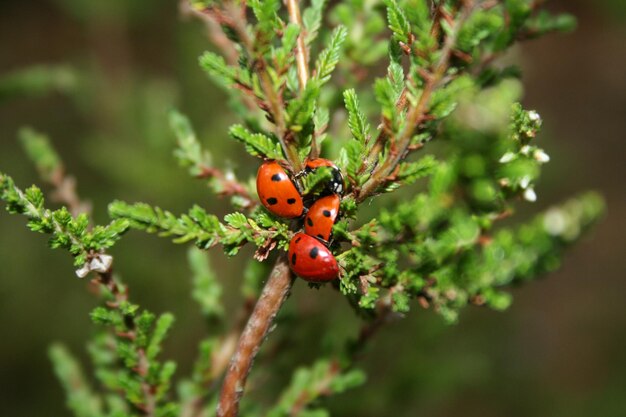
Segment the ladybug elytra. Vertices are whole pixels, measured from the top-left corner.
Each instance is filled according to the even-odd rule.
[[[344,190],[344,180],[340,170],[333,162],[327,159],[322,158],[308,159],[305,165],[305,173],[309,173],[320,167],[328,167],[332,168],[332,176],[329,182],[326,187],[329,192],[342,195]]]
[[[285,171],[276,161],[269,161],[262,164],[259,169],[257,175],[257,192],[261,202],[269,211],[278,216],[286,218],[295,218],[301,216],[304,208],[302,198],[297,188]]]
[[[330,281],[338,277],[339,271],[337,261],[330,251],[320,240],[302,233],[296,233],[290,242],[288,255],[290,268],[293,272],[300,277],[305,280],[313,282],[323,282]]]
[[[332,228],[339,214],[340,200],[339,196],[336,194],[331,194],[331,195],[318,199],[310,208],[305,218],[304,225],[306,234],[316,237],[328,242],[330,239]]]

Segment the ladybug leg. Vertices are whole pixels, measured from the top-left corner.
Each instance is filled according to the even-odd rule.
[[[298,180],[310,172],[310,171],[305,168],[300,171],[294,174],[294,179]]]

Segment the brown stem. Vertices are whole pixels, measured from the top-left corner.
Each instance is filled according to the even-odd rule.
[[[300,32],[297,40],[296,53],[296,61],[298,77],[301,90],[305,88],[309,77],[308,56],[308,52],[305,43],[305,35],[306,35],[302,21],[298,0],[287,0],[286,2],[289,14],[290,22],[299,26]]]
[[[212,179],[218,182],[221,186],[222,190],[219,194],[221,196],[231,196],[236,195],[242,198],[244,201],[243,205],[245,209],[252,209],[257,205],[257,201],[250,196],[250,194],[243,184],[242,184],[235,178],[225,174],[220,170],[216,168],[204,165],[199,165],[200,172],[196,177],[200,179]]]
[[[276,315],[289,294],[294,278],[289,268],[286,253],[283,253],[278,259],[259,298],[240,338],[235,353],[232,358],[224,380],[217,410],[217,417],[234,417],[238,415],[239,404],[251,366],[263,341],[268,333]]]
[[[299,26],[300,30],[297,41],[295,57],[298,77],[300,86],[300,91],[304,91],[309,77],[309,65],[308,61],[309,57],[309,52],[305,42],[306,34],[302,19],[298,0],[286,0],[287,9],[288,9],[290,22]],[[319,148],[317,142],[317,137],[316,132],[313,132],[311,140],[311,148],[309,154],[309,158],[313,159],[319,157]]]
[[[377,333],[388,320],[392,310],[390,305],[385,305],[374,319],[374,320],[364,325],[360,330],[357,340],[355,344],[355,348],[351,355],[353,359],[356,357],[357,353],[361,351],[365,346],[370,339]]]
[[[49,184],[54,187],[51,194],[51,199],[66,206],[72,215],[76,216],[82,213],[90,214],[91,210],[91,206],[90,203],[81,200],[76,191],[76,179],[72,176],[66,174],[63,165],[56,170],[52,174],[48,180]]]
[[[204,400],[213,390],[217,383],[229,366],[230,360],[235,352],[237,346],[238,338],[246,323],[246,320],[253,310],[255,298],[247,298],[244,303],[232,328],[220,341],[218,350],[212,354],[210,372],[207,379],[201,384],[205,391],[198,394],[182,407],[180,417],[202,417],[206,410]]]
[[[156,408],[157,404],[156,399],[153,393],[153,387],[146,381],[148,374],[150,365],[144,350],[139,348],[138,353],[139,358],[137,372],[142,378],[141,387],[145,401],[142,408],[143,414],[148,417],[156,417]]]

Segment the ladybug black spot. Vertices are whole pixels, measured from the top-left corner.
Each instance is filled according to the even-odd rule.
[[[307,217],[307,224],[312,227],[313,226],[313,222],[310,217]]]
[[[297,264],[296,263],[296,253],[293,253],[291,259],[292,266],[293,265]]]
[[[301,237],[298,237],[295,242],[296,243],[298,243],[301,239]]]
[[[289,198],[288,200],[287,198],[287,203],[290,205],[294,204],[296,201],[296,199],[294,198]]]
[[[312,259],[315,259],[318,255],[319,249],[318,247],[314,247],[310,250],[309,254]]]
[[[323,214],[325,217],[329,217],[331,216],[331,212],[328,210],[323,210]]]
[[[272,197],[271,197],[266,200],[269,205],[274,205],[278,203],[278,200],[276,198]]]
[[[281,181],[282,179],[282,177],[280,173],[275,173],[271,178],[272,181],[277,182]]]

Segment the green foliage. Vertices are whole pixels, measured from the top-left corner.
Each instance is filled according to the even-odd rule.
[[[392,31],[394,40],[407,44],[411,42],[412,32],[411,26],[406,17],[403,9],[398,4],[397,0],[384,1],[387,7],[387,18],[390,30]]]
[[[170,126],[176,137],[178,146],[174,154],[182,166],[188,168],[190,175],[195,176],[201,175],[204,167],[210,167],[212,164],[212,159],[210,153],[202,148],[188,119],[182,114],[176,111],[172,111],[169,118]]]
[[[198,206],[192,207],[187,214],[177,217],[170,212],[144,203],[137,203],[132,205],[119,201],[114,201],[109,206],[109,213],[111,217],[118,219],[124,219],[134,228],[146,231],[150,233],[157,233],[161,236],[175,236],[174,243],[195,242],[198,247],[207,249],[217,244],[224,227],[214,215],[209,215],[205,210]]]
[[[190,248],[188,252],[188,261],[192,271],[193,277],[193,298],[199,303],[202,313],[208,318],[220,318],[224,313],[223,307],[221,303],[222,288],[209,263],[206,254],[194,248]]]
[[[126,220],[131,227],[151,233],[156,233],[162,236],[173,236],[175,243],[194,242],[198,248],[208,249],[219,243],[223,245],[225,253],[232,256],[236,254],[245,243],[251,242],[258,246],[260,251],[277,243],[284,247],[290,235],[287,226],[283,223],[274,220],[264,213],[258,213],[255,218],[249,218],[241,213],[233,213],[224,217],[225,224],[220,222],[216,216],[208,214],[205,210],[198,206],[192,207],[189,212],[178,217],[168,211],[142,203],[129,204],[119,201],[115,201],[109,205],[109,213],[113,218]]]
[[[231,137],[243,143],[247,152],[254,156],[271,159],[283,159],[283,154],[280,143],[261,133],[253,133],[241,125],[233,125],[229,131]]]
[[[63,385],[67,398],[67,405],[72,411],[76,417],[100,417],[105,415],[102,410],[102,400],[98,397],[85,379],[84,373],[79,364],[70,354],[64,346],[60,345],[52,345],[49,350],[49,355],[54,367],[55,373]]]
[[[115,220],[105,226],[96,226],[92,230],[88,230],[89,220],[86,214],[80,214],[74,218],[65,207],[55,210],[51,210],[44,207],[44,197],[42,191],[34,185],[23,191],[15,185],[11,177],[0,172],[0,197],[7,205],[7,211],[14,214],[22,214],[28,218],[28,228],[33,231],[51,235],[49,242],[50,247],[68,250],[74,258],[74,263],[77,267],[85,264],[92,253],[98,253],[104,251],[114,245],[128,228],[130,224],[124,220]]]
[[[597,194],[587,194],[547,211],[528,224],[514,230],[502,229],[493,234],[485,231],[488,219],[467,215],[457,209],[450,210],[435,196],[420,194],[413,201],[401,204],[395,211],[384,211],[380,216],[380,220],[356,234],[367,233],[382,237],[381,245],[373,251],[369,248],[353,248],[342,255],[347,260],[358,259],[362,267],[349,273],[347,277],[357,277],[368,272],[368,268],[382,263],[383,267],[379,269],[379,278],[373,284],[381,287],[393,295],[392,306],[400,311],[406,311],[409,307],[404,297],[398,306],[399,291],[404,291],[408,296],[422,298],[433,305],[446,320],[455,321],[460,308],[469,303],[486,304],[497,309],[505,308],[508,304],[502,304],[501,287],[515,281],[529,279],[554,269],[563,250],[602,215],[604,205]],[[362,307],[373,307],[371,291],[363,294]],[[349,281],[343,284],[347,291],[354,287]],[[399,241],[392,236],[403,236]],[[421,213],[418,219],[413,213]],[[387,292],[379,291],[381,297]]]
[[[282,43],[279,48],[273,49],[273,53],[272,55],[273,59],[276,63],[277,68],[286,68],[293,63],[293,56],[292,52],[296,46],[297,39],[300,32],[300,27],[295,24],[290,23],[285,29],[282,39]]]
[[[286,110],[287,121],[289,124],[289,129],[295,132],[300,132],[310,125],[315,110],[316,100],[318,99],[320,92],[320,84],[319,80],[313,80],[307,84],[301,96],[290,102]]]
[[[252,193],[249,186],[240,184],[232,170],[223,171],[215,167],[212,160],[212,155],[207,150],[203,149],[187,117],[176,111],[170,111],[170,126],[176,138],[178,146],[174,153],[181,166],[187,168],[190,175],[196,178],[207,179],[209,188],[218,196],[230,195],[233,206],[238,209],[250,209],[255,205],[250,197]],[[279,144],[269,143],[264,135],[252,135],[242,128],[243,135],[250,143],[246,142],[246,148],[251,152],[258,150],[266,155],[271,155],[275,156],[282,155]]]
[[[527,223],[502,226],[498,221],[513,214],[519,200],[536,201],[535,185],[549,156],[536,144],[542,121],[537,112],[522,108],[518,69],[491,65],[514,42],[572,28],[574,22],[570,16],[552,16],[528,0],[509,0],[486,7],[469,7],[467,2],[411,0],[385,0],[383,8],[376,2],[348,1],[334,4],[327,21],[337,27],[331,32],[325,27],[324,0],[312,0],[302,15],[302,22],[285,22],[281,2],[256,0],[248,2],[193,2],[194,9],[224,31],[223,55],[206,51],[199,59],[201,68],[224,89],[243,119],[228,131],[254,157],[279,160],[300,175],[305,157],[334,152],[348,184],[341,202],[341,220],[334,226],[331,250],[342,267],[337,287],[360,316],[374,318],[383,324],[386,313],[406,314],[417,304],[432,308],[448,322],[455,322],[467,304],[506,310],[512,300],[505,287],[535,278],[558,267],[563,252],[604,214],[603,200],[590,192],[541,213]],[[27,216],[29,229],[50,235],[50,247],[68,249],[81,273],[95,271],[102,303],[90,313],[99,330],[88,347],[103,394],[93,392],[76,361],[59,345],[49,351],[57,373],[68,394],[68,407],[78,416],[210,415],[216,399],[216,381],[220,381],[237,334],[212,335],[201,340],[193,372],[180,383],[176,400],[171,392],[176,364],[159,358],[174,315],[153,313],[128,300],[128,291],[101,257],[131,228],[172,238],[175,243],[194,243],[188,254],[194,297],[207,321],[224,325],[227,310],[222,301],[222,286],[204,251],[219,245],[231,257],[249,243],[256,249],[244,272],[242,292],[246,306],[252,305],[269,273],[269,254],[287,250],[290,239],[302,223],[276,218],[252,201],[253,185],[240,183],[231,171],[220,172],[183,114],[173,110],[168,117],[176,141],[175,158],[193,177],[206,179],[216,195],[229,195],[235,210],[221,219],[196,204],[182,215],[144,203],[112,202],[107,209],[112,222],[105,226],[91,226],[87,214],[72,215],[72,208],[46,209],[43,192],[35,186],[21,191],[7,175],[0,173],[0,196],[9,212]],[[294,371],[291,383],[268,411],[259,406],[251,415],[286,416],[328,416],[321,399],[365,383],[365,374],[352,368],[351,349]],[[0,101],[17,92],[37,93],[56,88],[71,88],[73,81],[68,72],[33,69],[0,79]],[[56,187],[64,175],[62,162],[44,135],[25,128],[19,136],[44,181]],[[305,199],[312,201],[331,177],[331,169],[321,168],[296,180]],[[299,35],[307,48],[304,58],[315,63],[310,75],[295,66]],[[359,211],[373,196],[405,188],[395,201],[380,197],[381,206]],[[387,71],[368,88],[363,85],[386,67]],[[436,158],[428,145],[433,139],[440,143]]]
[[[419,179],[427,176],[433,173],[437,165],[435,158],[431,155],[427,155],[415,162],[405,162],[400,164],[394,182],[390,183],[386,190],[386,191],[390,191],[402,185],[410,185]]]
[[[39,96],[51,92],[72,92],[76,87],[78,82],[76,72],[70,68],[63,66],[35,66],[19,70],[9,74],[0,77],[0,103],[19,97],[27,95],[34,96]]]
[[[306,8],[302,14],[303,23],[307,33],[306,40],[306,44],[309,45],[316,40],[319,32],[322,20],[322,15],[323,9],[325,5],[325,0],[312,0],[310,7]]]
[[[354,89],[350,89],[345,91],[344,92],[344,98],[345,106],[348,112],[348,124],[353,138],[355,139],[365,146],[369,141],[370,126],[365,115],[360,108],[357,95]]]
[[[276,406],[268,413],[268,417],[279,417],[295,415],[305,416],[325,416],[329,415],[324,409],[308,407],[320,397],[336,394],[363,384],[366,378],[362,371],[355,369],[345,371],[341,369],[339,364],[325,359],[320,359],[309,368],[298,368],[294,373],[291,383],[282,394]]]
[[[55,176],[60,176],[60,172],[63,168],[60,158],[56,152],[52,147],[47,136],[28,128],[22,128],[19,133],[19,138],[26,152],[38,171],[41,178],[47,182],[52,182]]]
[[[339,26],[332,33],[327,47],[320,54],[316,62],[314,79],[319,81],[322,84],[330,80],[330,77],[336,66],[339,61],[341,48],[347,36],[347,31],[345,27]]]
[[[166,335],[174,320],[171,314],[165,313],[155,320],[155,315],[145,310],[140,313],[140,307],[120,300],[126,296],[117,291],[109,296],[113,299],[104,307],[98,307],[92,311],[91,316],[94,323],[104,328],[94,341],[91,352],[96,368],[96,374],[101,383],[111,392],[122,392],[127,403],[140,413],[150,412],[156,415],[175,416],[180,412],[178,404],[169,400],[170,384],[177,365],[172,361],[160,362],[157,358]],[[129,410],[124,405],[120,405],[125,410]]]
[[[224,58],[212,52],[207,51],[200,57],[199,61],[201,66],[208,74],[214,80],[226,88],[230,87],[234,84],[238,82],[237,70],[228,65],[225,61]]]
[[[253,0],[249,3],[254,14],[258,21],[257,26],[258,35],[264,37],[271,37],[273,31],[281,28],[281,22],[278,16],[278,10],[281,3],[277,0]]]

